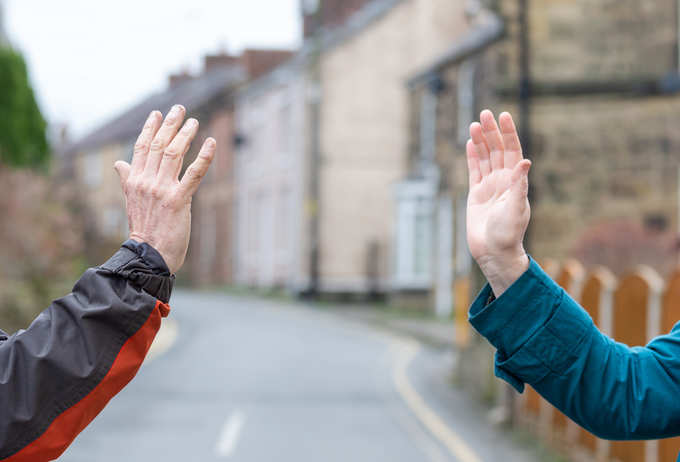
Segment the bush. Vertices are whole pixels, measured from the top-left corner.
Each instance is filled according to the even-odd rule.
[[[86,267],[82,256],[84,251],[84,227],[71,207],[77,197],[74,191],[68,187],[55,184],[50,178],[27,171],[14,171],[0,167],[0,181],[3,185],[4,194],[0,196],[0,211],[3,215],[3,225],[0,229],[0,326],[7,331],[25,326],[55,298],[68,292],[76,276]]]

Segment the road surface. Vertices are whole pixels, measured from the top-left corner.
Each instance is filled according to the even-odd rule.
[[[481,411],[447,383],[447,372],[451,366],[451,352],[426,349],[413,342],[302,304],[232,296],[221,293],[176,292],[172,300],[172,315],[178,326],[177,339],[167,351],[144,364],[137,377],[110,404],[59,460],[70,462],[147,461],[163,460],[167,462],[210,461],[344,462],[351,461],[434,462],[529,461],[530,456],[489,425]]]

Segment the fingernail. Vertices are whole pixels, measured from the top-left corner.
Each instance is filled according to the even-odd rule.
[[[156,111],[152,111],[147,118],[145,125],[148,126],[152,124],[154,120]]]
[[[216,141],[212,138],[208,138],[206,141],[206,143],[207,147],[212,148],[214,148],[216,145]]]

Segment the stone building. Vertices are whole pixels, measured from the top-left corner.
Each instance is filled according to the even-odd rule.
[[[512,112],[523,136],[526,153],[534,162],[532,173],[532,222],[527,244],[534,257],[563,259],[572,255],[588,265],[599,263],[622,270],[646,262],[665,272],[676,263],[675,235],[678,224],[678,160],[672,153],[680,148],[680,131],[675,128],[680,112],[678,69],[678,35],[675,0],[615,2],[536,0],[528,1],[494,0],[468,3],[468,34],[452,42],[447,50],[409,80],[411,95],[411,141],[409,178],[425,179],[428,168],[440,175],[431,182],[431,204],[450,197],[453,219],[438,220],[439,213],[429,212],[432,241],[430,249],[433,255],[451,248],[453,281],[464,281],[471,267],[466,248],[464,219],[467,176],[464,151],[468,127],[483,108]],[[451,223],[454,238],[451,243],[442,242],[437,222]],[[432,265],[438,275],[448,269]]]

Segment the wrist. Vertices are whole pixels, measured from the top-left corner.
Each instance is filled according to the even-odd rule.
[[[500,297],[504,292],[528,270],[530,265],[530,260],[523,248],[522,250],[512,254],[504,255],[485,256],[477,258],[477,263],[490,285],[496,298]]]
[[[175,274],[177,269],[173,266],[173,261],[170,257],[170,253],[165,250],[161,244],[153,239],[143,236],[137,233],[130,233],[129,240],[133,241],[140,244],[145,244],[152,248],[155,252],[160,258],[163,263],[163,267],[167,269],[171,274]]]

